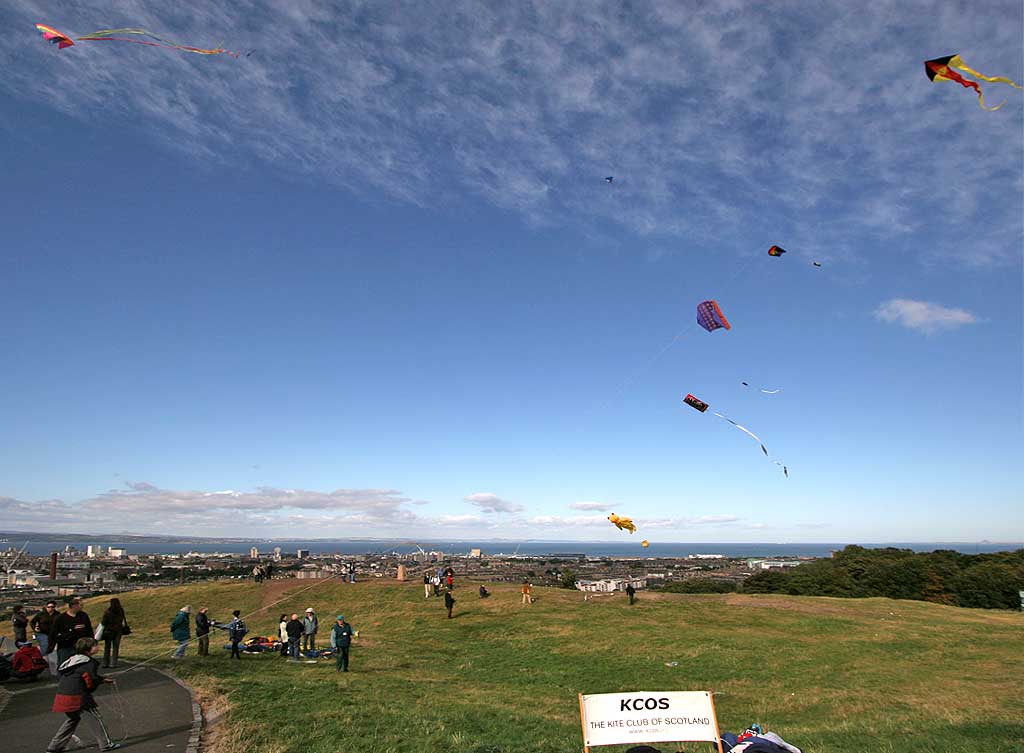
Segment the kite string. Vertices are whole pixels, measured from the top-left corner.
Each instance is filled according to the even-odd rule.
[[[265,605],[239,618],[243,620],[264,611],[285,601],[296,597],[300,594],[311,589],[319,586],[326,582],[342,576],[342,572],[326,578],[318,580],[309,586],[303,588],[298,591],[289,593],[273,603]],[[109,675],[114,676],[127,672],[136,670],[163,656],[174,653],[178,649],[178,645],[174,648],[169,650],[163,650],[140,663],[119,672]],[[200,636],[194,636],[184,642],[187,646]]]
[[[645,374],[679,341],[693,334],[696,330],[690,324],[680,330],[644,365],[623,382],[601,406],[602,411],[610,407],[612,400],[620,396]],[[741,274],[747,270],[757,257],[757,250],[755,249],[749,253],[747,261],[736,269],[719,287],[720,290],[734,282]]]

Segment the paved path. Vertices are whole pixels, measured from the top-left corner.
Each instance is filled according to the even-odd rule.
[[[168,676],[149,667],[143,667],[117,675],[120,702],[111,685],[104,686],[95,696],[112,738],[122,742],[124,751],[134,753],[187,753],[193,732],[194,715],[192,698],[188,690]],[[6,753],[44,753],[49,741],[65,717],[51,711],[56,683],[45,673],[37,682],[25,684],[8,681],[0,685],[0,749]],[[78,730],[86,747],[78,749],[96,751],[95,740],[88,737],[88,727],[83,723]],[[132,665],[122,662],[117,670],[107,670],[108,673],[125,669]]]

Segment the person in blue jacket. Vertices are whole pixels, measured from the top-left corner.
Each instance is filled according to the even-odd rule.
[[[336,660],[336,671],[342,671],[347,672],[349,663],[349,651],[351,643],[351,639],[354,634],[352,627],[345,620],[344,615],[338,615],[336,624],[333,626],[331,636],[331,645],[335,652]]]

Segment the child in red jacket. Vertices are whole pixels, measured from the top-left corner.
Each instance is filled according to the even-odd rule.
[[[62,753],[71,741],[76,729],[83,718],[91,728],[101,751],[108,751],[120,748],[120,744],[111,740],[92,694],[102,683],[113,683],[113,679],[105,679],[98,674],[98,662],[91,657],[99,644],[93,638],[83,637],[76,642],[74,655],[59,666],[57,691],[52,711],[65,713],[67,717],[47,747],[47,753]]]

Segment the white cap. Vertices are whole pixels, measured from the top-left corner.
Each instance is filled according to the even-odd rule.
[[[314,612],[313,608],[308,608],[305,610],[308,614],[310,612]]]

